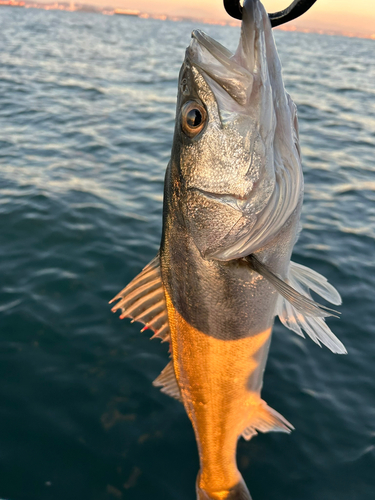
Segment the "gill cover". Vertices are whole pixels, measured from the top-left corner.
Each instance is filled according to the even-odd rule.
[[[194,31],[185,61],[191,68],[200,101],[205,105],[208,111],[207,124],[201,133],[180,151],[181,165],[187,165],[183,175],[187,190],[186,221],[195,243],[203,256],[225,261],[247,256],[268,243],[281,229],[301,200],[303,189],[303,180],[298,139],[298,130],[295,105],[283,87],[280,63],[276,49],[269,20],[262,4],[257,0],[245,0],[241,36],[237,51],[233,54],[201,31]]]

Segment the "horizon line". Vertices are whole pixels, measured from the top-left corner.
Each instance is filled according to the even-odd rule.
[[[0,0],[0,7],[23,7],[27,9],[32,8],[44,10],[53,10],[69,12],[94,13],[105,15],[120,15],[136,17],[140,19],[152,19],[162,21],[182,22],[186,21],[193,22],[198,22],[209,25],[240,27],[241,25],[240,21],[233,20],[225,21],[220,19],[216,20],[193,16],[178,16],[163,14],[154,14],[145,12],[101,6],[96,6],[85,3],[71,1],[61,2],[34,2],[30,0]],[[375,33],[370,35],[364,34],[351,30],[341,30],[305,27],[289,23],[275,28],[277,30],[287,32],[293,32],[333,36],[342,36],[348,38],[357,38],[362,39],[375,40]]]

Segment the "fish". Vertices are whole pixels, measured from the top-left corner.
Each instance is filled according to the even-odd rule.
[[[113,300],[113,312],[121,310],[120,318],[128,317],[143,324],[154,333],[153,337],[170,344],[170,360],[153,384],[162,391],[182,403],[193,426],[199,454],[200,468],[196,483],[197,500],[250,500],[251,496],[236,463],[237,441],[241,437],[249,440],[259,433],[274,431],[290,433],[294,426],[260,397],[274,320],[277,315],[286,327],[302,337],[306,334],[317,344],[326,346],[334,353],[345,354],[347,350],[326,324],[326,318],[340,313],[313,300],[311,290],[335,306],[341,304],[340,294],[323,276],[309,268],[291,261],[292,251],[299,234],[303,192],[303,178],[296,106],[284,88],[281,67],[267,13],[259,0],[245,0],[240,39],[235,54],[200,30],[194,30],[179,74],[176,119],[171,158],[165,174],[162,236],[159,254]]]

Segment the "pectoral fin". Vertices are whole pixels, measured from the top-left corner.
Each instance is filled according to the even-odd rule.
[[[249,263],[251,268],[270,282],[278,292],[285,299],[299,312],[308,316],[325,317],[330,316],[339,317],[339,312],[317,303],[307,296],[305,296],[288,284],[274,273],[265,265],[260,262],[253,254],[244,259]]]
[[[339,312],[317,303],[311,298],[310,289],[328,301],[336,305],[341,304],[341,297],[335,288],[329,284],[325,277],[304,266],[291,262],[290,265],[287,283],[275,274],[265,265],[260,262],[253,254],[245,259],[253,270],[260,274],[271,283],[280,295],[277,311],[282,324],[304,338],[303,330],[309,335],[311,339],[319,345],[323,344],[335,353],[346,354],[347,352],[344,346],[335,336],[326,324],[324,318],[330,316],[339,317]]]
[[[310,316],[302,314],[293,304],[287,301],[284,297],[280,297],[279,300],[277,310],[280,320],[285,326],[304,338],[303,329],[311,339],[320,346],[321,342],[333,352],[339,354],[346,354],[347,352],[345,347],[333,333],[327,325],[323,317]],[[291,286],[298,292],[311,298],[309,291],[310,289],[328,301],[336,305],[341,304],[341,297],[335,288],[329,284],[325,277],[314,271],[304,266],[291,262],[290,264],[288,280]]]
[[[120,319],[128,317],[145,325],[142,331],[149,329],[153,330],[156,334],[151,338],[159,338],[163,341],[168,341],[170,337],[168,318],[163,286],[161,278],[159,254],[143,269],[143,271],[135,278],[120,292],[109,302],[111,303],[118,301],[116,305],[112,307],[112,313],[121,309]]]
[[[294,428],[283,416],[273,409],[269,407],[265,401],[261,400],[260,404],[254,407],[250,418],[251,424],[241,433],[245,440],[249,440],[260,431],[261,432],[281,432],[290,433]]]

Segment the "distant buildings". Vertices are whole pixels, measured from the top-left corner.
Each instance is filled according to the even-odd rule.
[[[0,0],[0,6],[4,6],[19,7],[23,7],[25,6],[25,2],[24,1],[6,0]]]
[[[141,13],[140,12],[140,11],[124,9],[115,9],[114,12],[115,15],[119,15],[132,16],[139,17]]]

